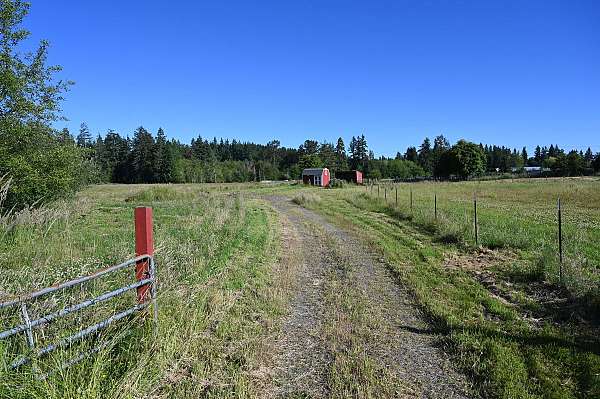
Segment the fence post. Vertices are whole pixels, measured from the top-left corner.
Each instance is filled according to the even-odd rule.
[[[477,247],[478,245],[478,229],[477,210],[477,198],[475,193],[474,196],[474,225],[475,241]]]
[[[563,259],[562,236],[562,222],[561,201],[559,196],[558,201],[558,233],[559,255],[559,279],[562,284],[563,278]]]
[[[410,209],[412,215],[413,212],[413,196],[412,187],[410,187]]]
[[[437,193],[434,193],[434,217],[436,221],[437,219]]]
[[[395,190],[395,205],[398,206],[398,190],[396,185]]]
[[[380,193],[380,188],[378,183],[377,188],[377,196],[379,199]]]
[[[134,212],[135,226],[135,248],[136,256],[147,255],[152,256],[154,251],[153,240],[153,215],[152,208],[148,207],[136,207]],[[150,260],[146,259],[136,263],[136,280],[141,280],[149,277]],[[143,303],[149,298],[149,285],[145,285],[137,288],[137,297],[138,303]]]
[[[384,190],[384,197],[386,203],[387,201],[387,187],[385,187]]]

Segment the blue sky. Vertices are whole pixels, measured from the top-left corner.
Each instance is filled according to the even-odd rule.
[[[76,81],[62,109],[69,122],[57,124],[74,132],[84,120],[95,135],[111,128],[128,135],[140,124],[155,132],[161,125],[169,136],[187,142],[198,134],[260,142],[278,139],[286,146],[297,147],[305,138],[333,141],[342,136],[345,140],[364,131],[371,149],[378,155],[392,155],[441,132],[453,142],[460,139],[518,147],[557,143],[562,147],[600,150],[600,1],[392,1],[388,2],[310,1],[54,1],[34,0],[25,26],[32,31],[32,40],[47,38],[51,43],[49,62],[63,65],[62,77]]]

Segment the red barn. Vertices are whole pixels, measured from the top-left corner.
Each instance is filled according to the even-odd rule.
[[[351,170],[353,171],[340,171],[336,172],[336,178],[347,181],[348,182],[358,184],[362,184],[363,182],[363,176],[361,171],[355,170]]]
[[[302,179],[304,184],[308,184],[313,185],[320,186],[324,187],[328,185],[330,180],[330,174],[328,168],[308,168],[303,170],[302,175]]]

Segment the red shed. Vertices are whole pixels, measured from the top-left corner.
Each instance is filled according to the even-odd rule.
[[[330,180],[330,174],[328,168],[308,168],[303,170],[302,175],[303,184],[307,184],[319,186],[323,186],[324,187],[328,185]]]
[[[350,171],[340,171],[336,172],[336,178],[344,180],[351,183],[362,184],[363,182],[363,176],[361,171],[356,170],[352,170]]]

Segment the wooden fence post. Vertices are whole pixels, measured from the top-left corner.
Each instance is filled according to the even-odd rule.
[[[136,256],[147,255],[153,256],[154,249],[153,240],[153,215],[152,208],[148,207],[136,207],[134,212],[135,226],[135,248]],[[139,281],[149,277],[149,260],[145,259],[136,263],[136,280]],[[145,285],[137,288],[137,297],[138,303],[143,303],[150,297],[150,285]]]
[[[387,187],[384,187],[384,197],[386,203],[387,201]]]
[[[398,205],[398,190],[396,185],[395,190],[395,203],[397,207]]]
[[[437,193],[434,193],[434,217],[436,221],[437,219]]]
[[[412,186],[410,189],[410,209],[412,215],[413,212],[413,197]]]

